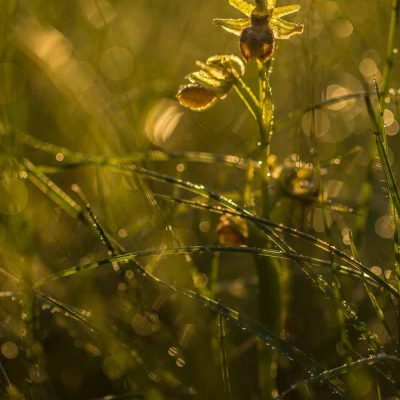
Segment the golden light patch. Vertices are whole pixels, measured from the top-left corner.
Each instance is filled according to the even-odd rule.
[[[198,85],[188,85],[180,89],[176,97],[181,105],[196,111],[201,111],[205,110],[209,108],[216,102],[218,98],[212,91]]]

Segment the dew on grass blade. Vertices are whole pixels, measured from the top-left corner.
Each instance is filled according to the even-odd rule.
[[[150,379],[155,382],[160,382],[160,380],[161,380],[159,376],[153,372],[150,372],[148,375],[149,379]]]
[[[173,346],[174,347],[170,347],[168,350],[168,354],[172,357],[175,357],[176,356],[178,352],[177,348]]]
[[[149,313],[141,314],[143,313],[136,313],[131,322],[131,325],[133,329],[138,335],[143,336],[147,336],[151,335],[159,329],[159,324],[158,320],[152,320]]]
[[[184,359],[180,358],[179,357],[176,361],[176,365],[180,368],[184,367],[186,363]]]
[[[127,270],[125,273],[126,278],[129,279],[133,279],[134,277],[134,272],[131,270]]]
[[[58,152],[55,156],[56,160],[60,162],[64,160],[64,154],[59,152],[59,154]]]

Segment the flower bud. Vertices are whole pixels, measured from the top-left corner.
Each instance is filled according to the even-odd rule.
[[[208,58],[205,63],[198,61],[196,63],[200,70],[190,73],[186,78],[191,82],[183,87],[177,92],[177,98],[181,105],[196,111],[203,111],[213,106],[218,99],[224,99],[228,94],[231,88],[244,73],[245,69],[243,63],[238,57],[231,55],[218,55]]]
[[[245,246],[249,235],[248,228],[246,221],[241,218],[237,216],[232,216],[224,215],[220,217],[220,222],[217,227],[216,230],[219,240],[222,245],[229,246]]]
[[[294,161],[287,159],[283,164],[275,167],[272,173],[272,178],[275,179],[279,186],[279,190],[289,196],[305,200],[315,198],[318,194],[318,185],[313,166],[310,164],[304,163],[300,161]]]

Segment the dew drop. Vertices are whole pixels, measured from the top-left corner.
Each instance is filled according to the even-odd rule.
[[[173,346],[174,347],[170,347],[168,350],[168,354],[172,357],[175,357],[176,356],[178,351],[177,352],[177,348]]]
[[[184,367],[186,363],[185,360],[181,359],[183,358],[178,358],[176,362],[176,365],[180,368]]]

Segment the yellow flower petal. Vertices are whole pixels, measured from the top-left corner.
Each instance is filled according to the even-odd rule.
[[[207,64],[201,61],[196,61],[196,65],[200,68],[201,71],[213,78],[221,80],[226,79],[226,73],[221,68],[217,68],[216,66],[207,65]]]
[[[273,9],[273,14],[272,18],[280,18],[284,16],[292,14],[299,11],[301,7],[300,5],[288,5],[290,6],[278,7]]]
[[[207,87],[211,89],[211,90],[215,89],[219,89],[224,87],[226,86],[226,82],[222,79],[217,79],[210,76],[201,71],[197,71],[192,73],[191,73],[185,78],[188,79],[192,83],[198,84],[207,88]]]
[[[230,5],[231,5],[243,13],[247,16],[250,17],[252,12],[253,11],[255,7],[252,5],[243,0],[229,0]]]
[[[209,65],[215,67],[222,68],[224,71],[226,79],[235,79],[235,80],[244,75],[245,71],[245,68],[243,63],[239,57],[232,55],[214,55],[216,56],[209,57],[206,62],[208,66]]]
[[[288,39],[292,36],[296,34],[300,34],[303,33],[304,27],[304,25],[285,21],[280,19],[275,19],[271,20],[270,26],[273,32],[276,39]]]
[[[181,105],[195,111],[203,111],[208,109],[213,106],[218,99],[218,98],[214,92],[196,84],[190,84],[185,86],[180,89],[176,96],[178,100]]]
[[[246,18],[247,19],[214,19],[214,23],[219,26],[220,26],[225,30],[236,35],[236,36],[240,36],[241,32],[246,28],[251,26],[251,22],[250,19]]]

